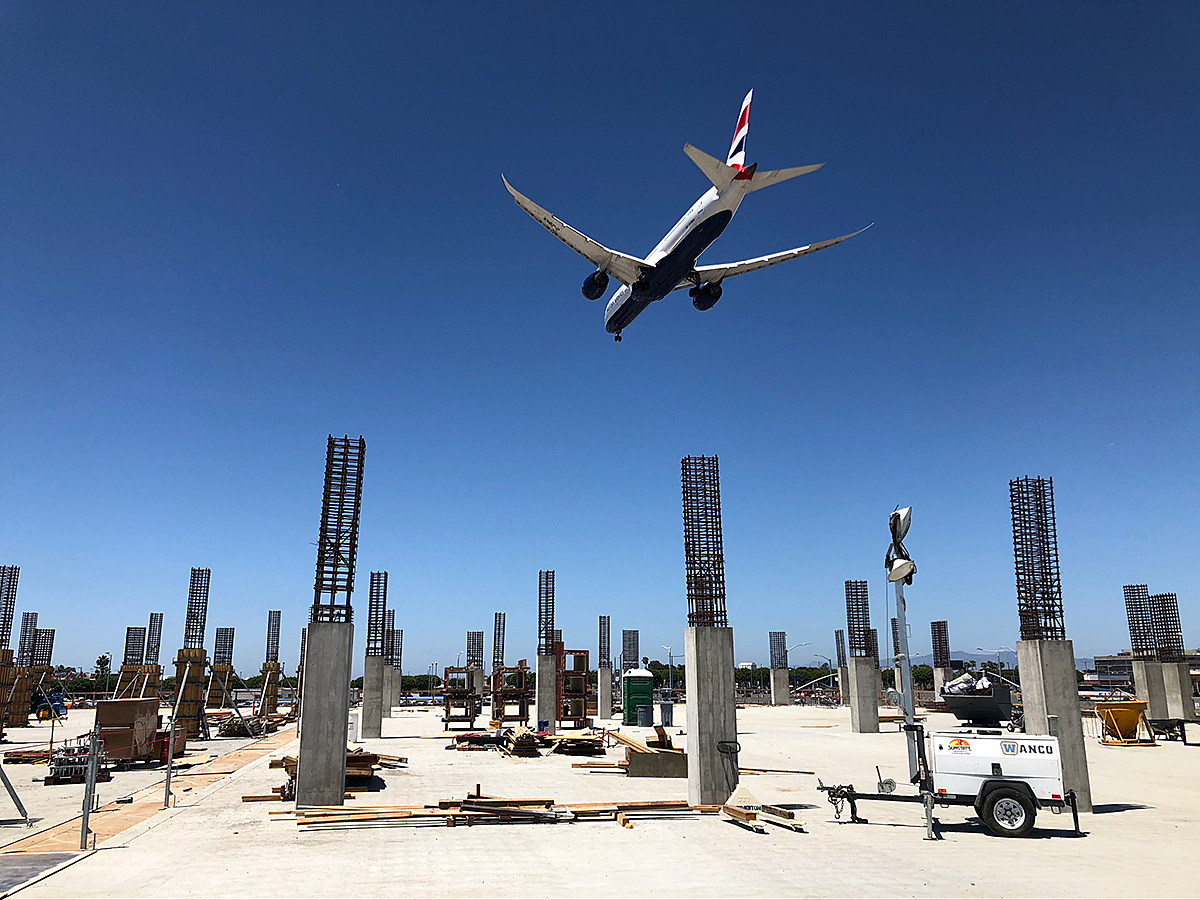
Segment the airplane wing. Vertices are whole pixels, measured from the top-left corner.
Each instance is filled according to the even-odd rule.
[[[639,258],[624,254],[606,247],[573,228],[513,188],[502,175],[505,187],[518,205],[549,232],[589,261],[599,269],[605,271],[624,285],[631,286],[641,278],[644,272],[653,266]]]
[[[728,264],[701,266],[695,268],[691,276],[679,285],[676,289],[706,282],[719,282],[725,278],[749,272],[755,271],[807,255],[840,243],[861,233],[871,226],[846,235],[797,248],[743,261]]]

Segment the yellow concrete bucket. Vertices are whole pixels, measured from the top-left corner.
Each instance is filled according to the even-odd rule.
[[[1103,729],[1101,739],[1102,743],[1119,744],[1154,744],[1153,734],[1146,721],[1145,714],[1148,705],[1145,701],[1131,700],[1118,701],[1097,701],[1095,705],[1097,716],[1101,719]]]

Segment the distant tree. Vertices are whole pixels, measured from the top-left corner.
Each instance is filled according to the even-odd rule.
[[[106,679],[111,671],[111,654],[105,653],[98,657],[96,661],[96,679]]]
[[[882,683],[885,688],[891,688],[895,686],[895,675],[894,670],[890,667],[881,668],[881,679]]]
[[[933,670],[931,666],[927,665],[917,665],[912,667],[911,672],[914,685],[922,689],[931,690],[933,683]]]

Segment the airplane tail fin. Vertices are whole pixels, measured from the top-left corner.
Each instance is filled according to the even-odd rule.
[[[748,122],[753,91],[751,89],[746,96],[743,102],[726,164],[737,169],[745,167],[745,143],[748,130]]]

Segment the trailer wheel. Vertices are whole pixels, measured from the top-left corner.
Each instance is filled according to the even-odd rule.
[[[1005,837],[1025,837],[1033,830],[1036,814],[1036,810],[1033,803],[1027,795],[1020,791],[1010,788],[997,788],[987,795],[982,805],[981,818],[993,834]]]

